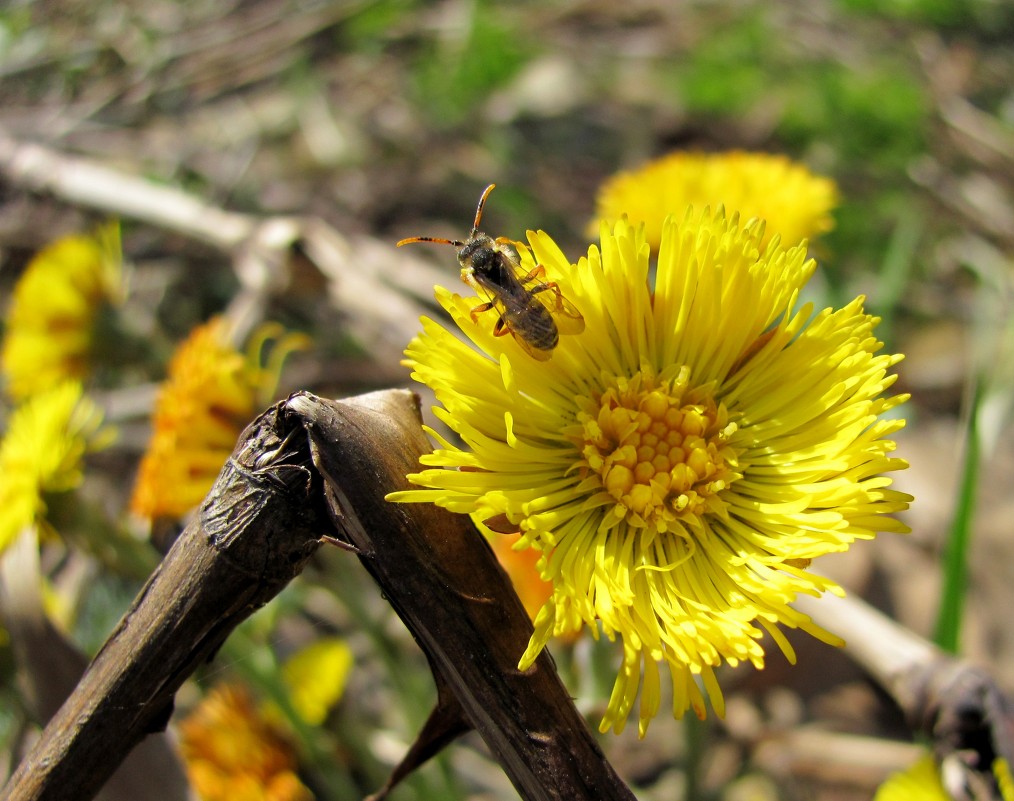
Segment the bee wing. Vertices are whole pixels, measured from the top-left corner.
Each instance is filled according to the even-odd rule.
[[[540,300],[542,295],[556,296],[547,298],[547,307],[554,316],[554,319],[561,334],[579,334],[585,329],[585,321],[579,310],[561,294],[550,292],[539,292]]]
[[[548,360],[552,356],[552,351],[534,347],[526,338],[515,330],[508,321],[507,309],[501,300],[492,293],[483,291],[485,295],[490,298],[489,302],[483,305],[496,312],[499,318],[493,332],[495,336],[501,336],[509,332],[516,343],[530,356],[534,359],[540,361]]]
[[[533,347],[529,342],[507,325],[507,327],[516,343],[530,356],[534,359],[540,361],[547,361],[552,357],[553,350],[545,350]]]
[[[499,318],[494,329],[494,336],[501,336],[509,332],[521,348],[534,359],[541,361],[548,360],[552,352],[535,348],[522,336],[513,329],[507,321],[507,311],[504,303],[497,295],[479,282],[473,274],[463,270],[462,279],[474,289],[479,296],[488,298],[488,302],[475,308],[495,311]],[[473,320],[475,313],[473,309]]]
[[[553,316],[558,329],[561,334],[579,334],[585,329],[585,321],[579,310],[564,296],[555,282],[548,283],[544,282],[533,287],[533,294]]]

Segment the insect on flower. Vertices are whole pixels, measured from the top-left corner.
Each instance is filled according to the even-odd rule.
[[[478,324],[478,314],[495,309],[499,315],[493,331],[495,337],[510,333],[521,347],[533,358],[541,361],[548,360],[558,343],[560,334],[576,334],[584,330],[584,317],[563,295],[555,281],[545,281],[545,267],[540,264],[525,274],[516,245],[505,237],[493,238],[479,230],[484,205],[495,184],[490,184],[484,191],[478,203],[472,229],[466,241],[427,237],[411,237],[397,242],[398,246],[416,242],[431,242],[451,245],[457,248],[462,280],[489,300],[471,309],[471,320]]]

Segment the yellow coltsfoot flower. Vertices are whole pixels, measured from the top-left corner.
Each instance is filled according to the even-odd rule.
[[[798,306],[798,293],[815,269],[804,242],[784,250],[776,239],[764,246],[764,223],[693,209],[663,225],[653,286],[649,275],[650,253],[644,230],[623,220],[601,224],[601,243],[573,266],[545,232],[528,232],[531,251],[520,247],[524,271],[539,264],[586,320],[584,333],[562,336],[550,360],[534,360],[509,337],[495,337],[488,323],[469,319],[475,300],[437,288],[437,298],[475,347],[429,319],[406,353],[414,378],[432,388],[440,404],[433,413],[462,439],[460,445],[439,439],[440,447],[422,459],[426,469],[409,477],[420,489],[394,493],[390,500],[432,503],[522,532],[518,546],[539,552],[538,569],[553,591],[535,619],[535,632],[519,667],[529,667],[550,637],[589,628],[622,641],[622,663],[600,728],[621,731],[638,695],[641,736],[660,705],[659,662],[670,667],[677,718],[690,708],[705,716],[702,684],[719,714],[724,703],[713,671],[723,662],[765,664],[761,638],[768,632],[791,661],[794,655],[778,626],[798,627],[828,642],[838,641],[790,606],[798,593],[840,592],[831,581],[804,571],[808,561],[884,531],[906,530],[888,514],[906,509],[911,497],[891,489],[882,474],[906,467],[889,438],[905,421],[884,417],[906,396],[883,396],[896,378],[888,372],[902,357],[882,354],[861,297],[839,310]]]
[[[237,685],[222,685],[210,691],[195,709],[180,724],[180,743],[190,780],[201,801],[231,801],[238,798],[253,801],[310,801],[314,796],[298,777],[295,749],[283,732],[258,710],[248,691]]]
[[[46,511],[45,494],[70,491],[82,482],[82,462],[86,453],[104,447],[111,440],[112,430],[102,428],[102,411],[85,395],[80,382],[66,381],[53,388],[33,395],[13,412],[0,445],[0,552],[7,548],[26,527],[43,524]]]
[[[498,561],[510,579],[515,591],[532,621],[536,618],[537,614],[552,595],[552,585],[543,579],[539,572],[538,565],[540,554],[530,547],[519,550],[514,547],[519,541],[521,536],[519,532],[499,534],[490,531],[487,537]],[[481,521],[477,522],[482,531]]]
[[[314,642],[292,655],[282,667],[281,679],[288,690],[293,708],[306,723],[317,726],[324,722],[329,711],[343,695],[353,664],[353,653],[344,640],[336,637],[326,637]]]
[[[950,801],[950,797],[943,787],[937,767],[931,755],[927,754],[908,769],[892,776],[878,789],[873,801]]]
[[[69,236],[59,240],[40,252],[27,267],[14,289],[0,359],[0,368],[6,380],[8,394],[16,400],[22,400],[32,394],[52,387],[68,379],[83,379],[89,370],[97,321],[103,306],[118,301],[122,293],[122,269],[118,224],[107,224],[91,236]]]
[[[274,391],[285,355],[302,346],[305,338],[295,334],[282,334],[279,326],[268,324],[257,330],[247,353],[238,350],[230,343],[225,318],[214,318],[209,322],[195,328],[174,354],[156,404],[151,442],[142,460],[131,503],[131,511],[144,518],[180,517],[198,505],[211,487],[234,447],[238,436]],[[266,364],[262,364],[262,350],[269,339],[277,339]]]
[[[661,240],[663,220],[670,214],[681,214],[686,207],[724,206],[730,214],[738,213],[743,221],[755,218],[766,220],[766,233],[762,239],[762,247],[777,233],[783,242],[793,244],[829,231],[833,226],[831,211],[837,203],[837,189],[833,180],[812,174],[806,167],[782,155],[734,151],[718,153],[675,152],[654,160],[636,169],[618,173],[603,184],[597,196],[597,219],[616,220],[625,215],[633,224],[644,223],[646,238],[653,252],[657,252]]]
[[[953,763],[942,768],[936,761],[931,753],[927,752],[909,768],[892,775],[878,789],[872,801],[951,801],[955,798],[968,798],[974,796],[967,792],[968,768],[964,758],[953,755],[949,759],[959,761],[960,769]],[[1014,801],[1014,782],[1009,765],[1002,757],[996,757],[991,766],[991,775],[979,774],[978,779],[987,789],[980,797],[998,798],[1004,801]],[[945,787],[944,776],[949,776],[951,788],[955,791],[953,795]],[[993,783],[992,788],[986,783]]]

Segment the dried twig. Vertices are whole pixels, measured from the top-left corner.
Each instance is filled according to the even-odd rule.
[[[0,557],[0,610],[18,666],[18,682],[28,714],[41,726],[50,720],[73,690],[87,667],[87,657],[54,626],[44,611],[38,541],[34,531],[27,530]],[[162,801],[183,801],[191,797],[181,758],[168,735],[160,732],[148,738],[130,753],[103,788],[102,801],[131,801],[144,796],[152,786],[158,786]]]
[[[93,796],[128,753],[147,733],[164,728],[171,712],[175,692],[198,664],[212,656],[235,626],[279,592],[297,574],[318,545],[318,538],[326,525],[319,502],[319,481],[308,465],[307,445],[287,438],[284,421],[276,407],[251,424],[195,519],[185,530],[91,664],[72,694],[48,724],[41,738],[16,771],[0,796],[11,801],[34,799],[85,799]]]
[[[287,406],[305,421],[316,465],[324,477],[327,499],[335,524],[357,550],[361,560],[426,653],[438,682],[451,692],[469,724],[478,731],[525,801],[634,799],[609,765],[559,680],[548,653],[543,653],[531,669],[520,673],[516,666],[532,632],[530,620],[494,555],[466,516],[453,514],[432,505],[394,505],[384,500],[387,492],[408,487],[405,474],[418,468],[419,457],[429,451],[413,396],[401,390],[365,395],[343,403],[329,403],[307,394],[295,395]],[[453,716],[432,735],[455,727]]]
[[[405,344],[418,332],[418,318],[430,300],[433,285],[447,280],[448,275],[372,239],[350,240],[318,218],[289,216],[260,217],[219,209],[188,193],[36,144],[17,141],[0,131],[0,175],[22,189],[52,194],[67,203],[139,221],[192,238],[227,253],[243,288],[231,304],[229,316],[240,336],[263,318],[263,308],[270,296],[288,286],[291,258],[298,252],[325,277],[333,304],[341,311],[352,335],[370,348],[372,358],[379,364],[397,364]]]
[[[826,595],[818,600],[804,595],[797,599],[796,606],[818,624],[846,640],[845,652],[859,664],[889,693],[905,714],[913,728],[931,738],[935,755],[953,782],[962,786],[967,799],[1000,799],[992,774],[995,758],[1001,757],[1014,766],[1014,706],[987,673],[963,660],[952,657],[859,599]]]
[[[298,574],[323,537],[345,537],[425,651],[440,688],[441,703],[406,763],[394,774],[397,779],[462,731],[474,726],[526,801],[570,800],[629,801],[634,797],[608,764],[558,678],[547,652],[525,673],[515,667],[532,631],[529,619],[492,552],[466,518],[429,505],[398,506],[384,500],[386,493],[407,486],[406,475],[429,448],[420,426],[417,400],[409,392],[391,391],[333,403],[302,392],[270,409],[249,427],[192,524],[183,533],[1,795],[11,801],[90,797],[144,734],[166,725],[175,691],[198,663],[212,655],[232,629]]]

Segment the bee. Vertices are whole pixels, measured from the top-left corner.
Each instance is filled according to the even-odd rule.
[[[428,237],[412,237],[398,241],[397,246],[418,242],[449,244],[457,248],[462,280],[487,300],[469,311],[472,322],[478,324],[480,314],[495,309],[499,315],[493,330],[495,336],[512,335],[517,343],[533,358],[541,361],[548,360],[559,342],[560,333],[575,334],[583,331],[585,323],[582,315],[562,294],[556,282],[545,281],[545,266],[539,265],[525,274],[516,245],[505,237],[493,238],[479,230],[484,205],[495,184],[490,184],[483,192],[477,207],[471,232],[465,241]]]

